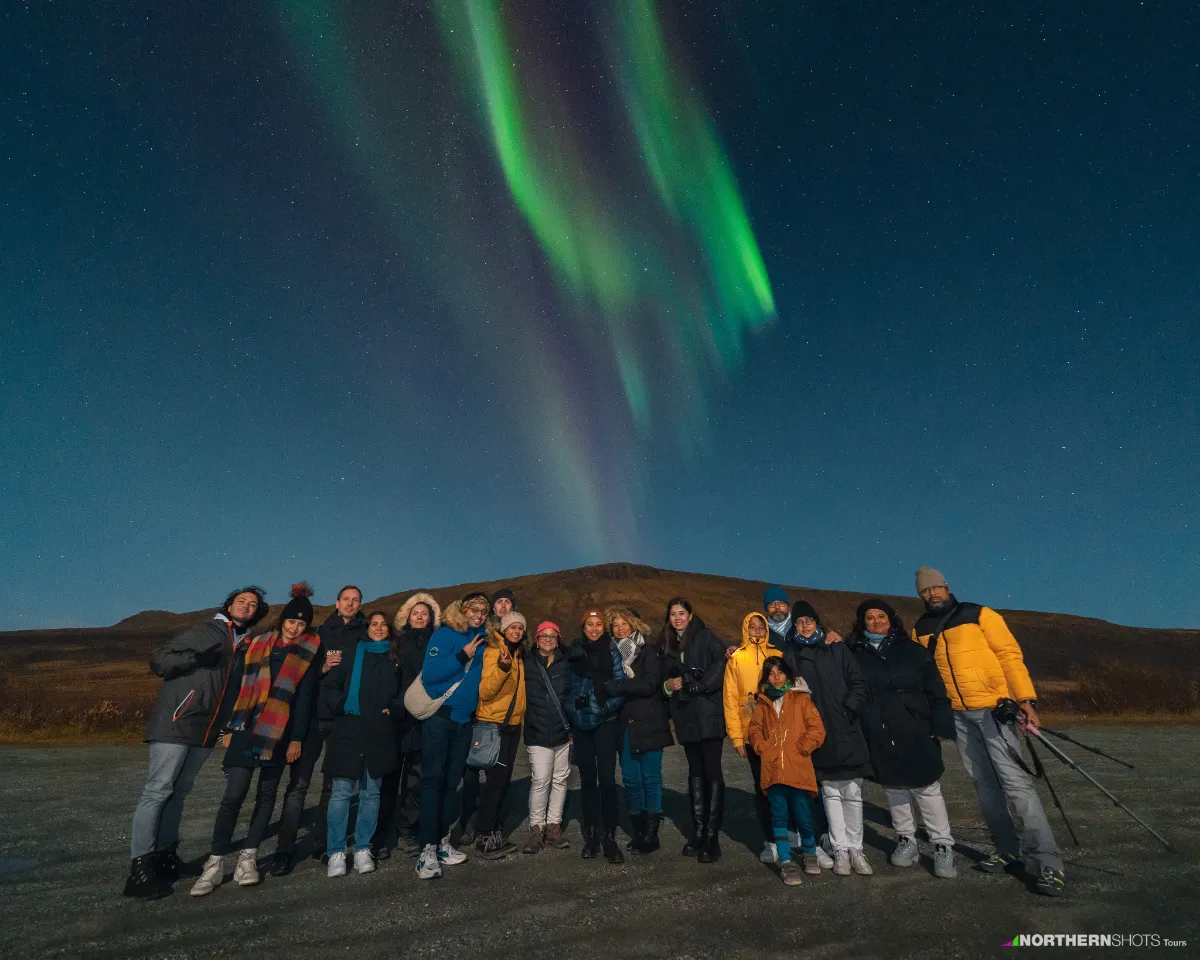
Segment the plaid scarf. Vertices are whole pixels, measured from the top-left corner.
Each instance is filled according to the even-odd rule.
[[[639,650],[644,644],[644,639],[640,633],[636,631],[626,638],[615,642],[621,657],[623,670],[627,678],[633,678],[634,674],[631,665]]]
[[[289,722],[291,702],[300,682],[311,663],[320,645],[319,637],[314,633],[306,633],[293,643],[285,645],[280,634],[274,631],[252,640],[244,656],[244,673],[229,728],[236,731],[251,729],[248,754],[269,761]],[[278,646],[284,646],[287,652],[276,678],[272,684],[270,666],[270,654]]]

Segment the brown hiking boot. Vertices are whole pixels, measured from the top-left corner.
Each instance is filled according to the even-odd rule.
[[[542,828],[534,826],[530,826],[527,838],[522,848],[522,853],[531,855],[536,854],[542,849],[543,843],[543,833]]]
[[[556,849],[570,849],[570,843],[563,831],[560,823],[551,823],[546,825],[545,832],[544,843],[548,847]]]

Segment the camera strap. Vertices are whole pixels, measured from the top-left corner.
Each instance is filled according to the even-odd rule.
[[[932,634],[930,642],[927,648],[931,657],[935,654],[937,644],[949,621],[958,610],[961,604],[957,601],[948,612],[940,620]]]

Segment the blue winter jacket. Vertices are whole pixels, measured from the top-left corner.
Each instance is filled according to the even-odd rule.
[[[621,697],[604,697],[604,691],[596,691],[592,679],[586,672],[581,644],[586,641],[580,640],[570,649],[568,660],[572,667],[570,691],[566,703],[567,713],[573,728],[586,731],[594,730],[604,722],[617,719],[623,701]],[[625,679],[621,656],[615,644],[609,639],[612,662],[612,678],[619,681]],[[587,697],[587,704],[583,707],[576,706],[579,697]]]
[[[444,625],[433,633],[427,645],[421,673],[426,692],[435,699],[443,694],[458,680],[463,680],[443,705],[451,710],[451,719],[459,723],[469,722],[477,708],[479,686],[482,672],[483,652],[482,645],[470,661],[465,660],[464,647],[477,637],[486,633],[486,626],[459,631]]]

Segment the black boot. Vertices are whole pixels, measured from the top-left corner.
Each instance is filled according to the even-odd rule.
[[[586,826],[583,831],[584,837],[584,842],[581,855],[583,859],[593,859],[599,854],[601,845],[600,838],[600,832],[598,828],[594,826]]]
[[[177,852],[177,844],[156,852],[154,855],[157,859],[157,869],[160,877],[169,883],[177,882],[181,876],[184,865]]]
[[[706,833],[708,814],[708,797],[706,791],[707,783],[702,777],[690,777],[688,781],[688,789],[692,823],[692,836],[685,845],[682,851],[682,856],[696,856],[706,843]]]
[[[276,877],[281,877],[286,876],[292,873],[296,865],[295,857],[292,852],[287,850],[277,851],[274,855],[272,863],[268,871],[271,876]]]
[[[698,861],[704,863],[716,863],[721,855],[721,849],[719,843],[719,832],[723,823],[725,790],[724,782],[707,784],[711,792],[708,815],[708,823],[705,847],[698,856]]]
[[[624,857],[617,842],[615,834],[615,828],[604,831],[602,839],[602,847],[605,858],[612,864],[620,864],[624,862]]]
[[[644,841],[647,814],[644,810],[630,815],[631,827],[631,839],[626,843],[625,848],[635,854],[640,852],[640,848]]]
[[[159,857],[157,852],[131,859],[130,874],[123,889],[124,896],[138,899],[149,900],[161,898],[170,895],[172,891],[168,880],[160,874],[158,866]]]
[[[651,853],[659,849],[660,843],[658,835],[661,818],[661,814],[646,811],[643,816],[644,829],[639,846],[636,848],[636,852],[642,854]]]

